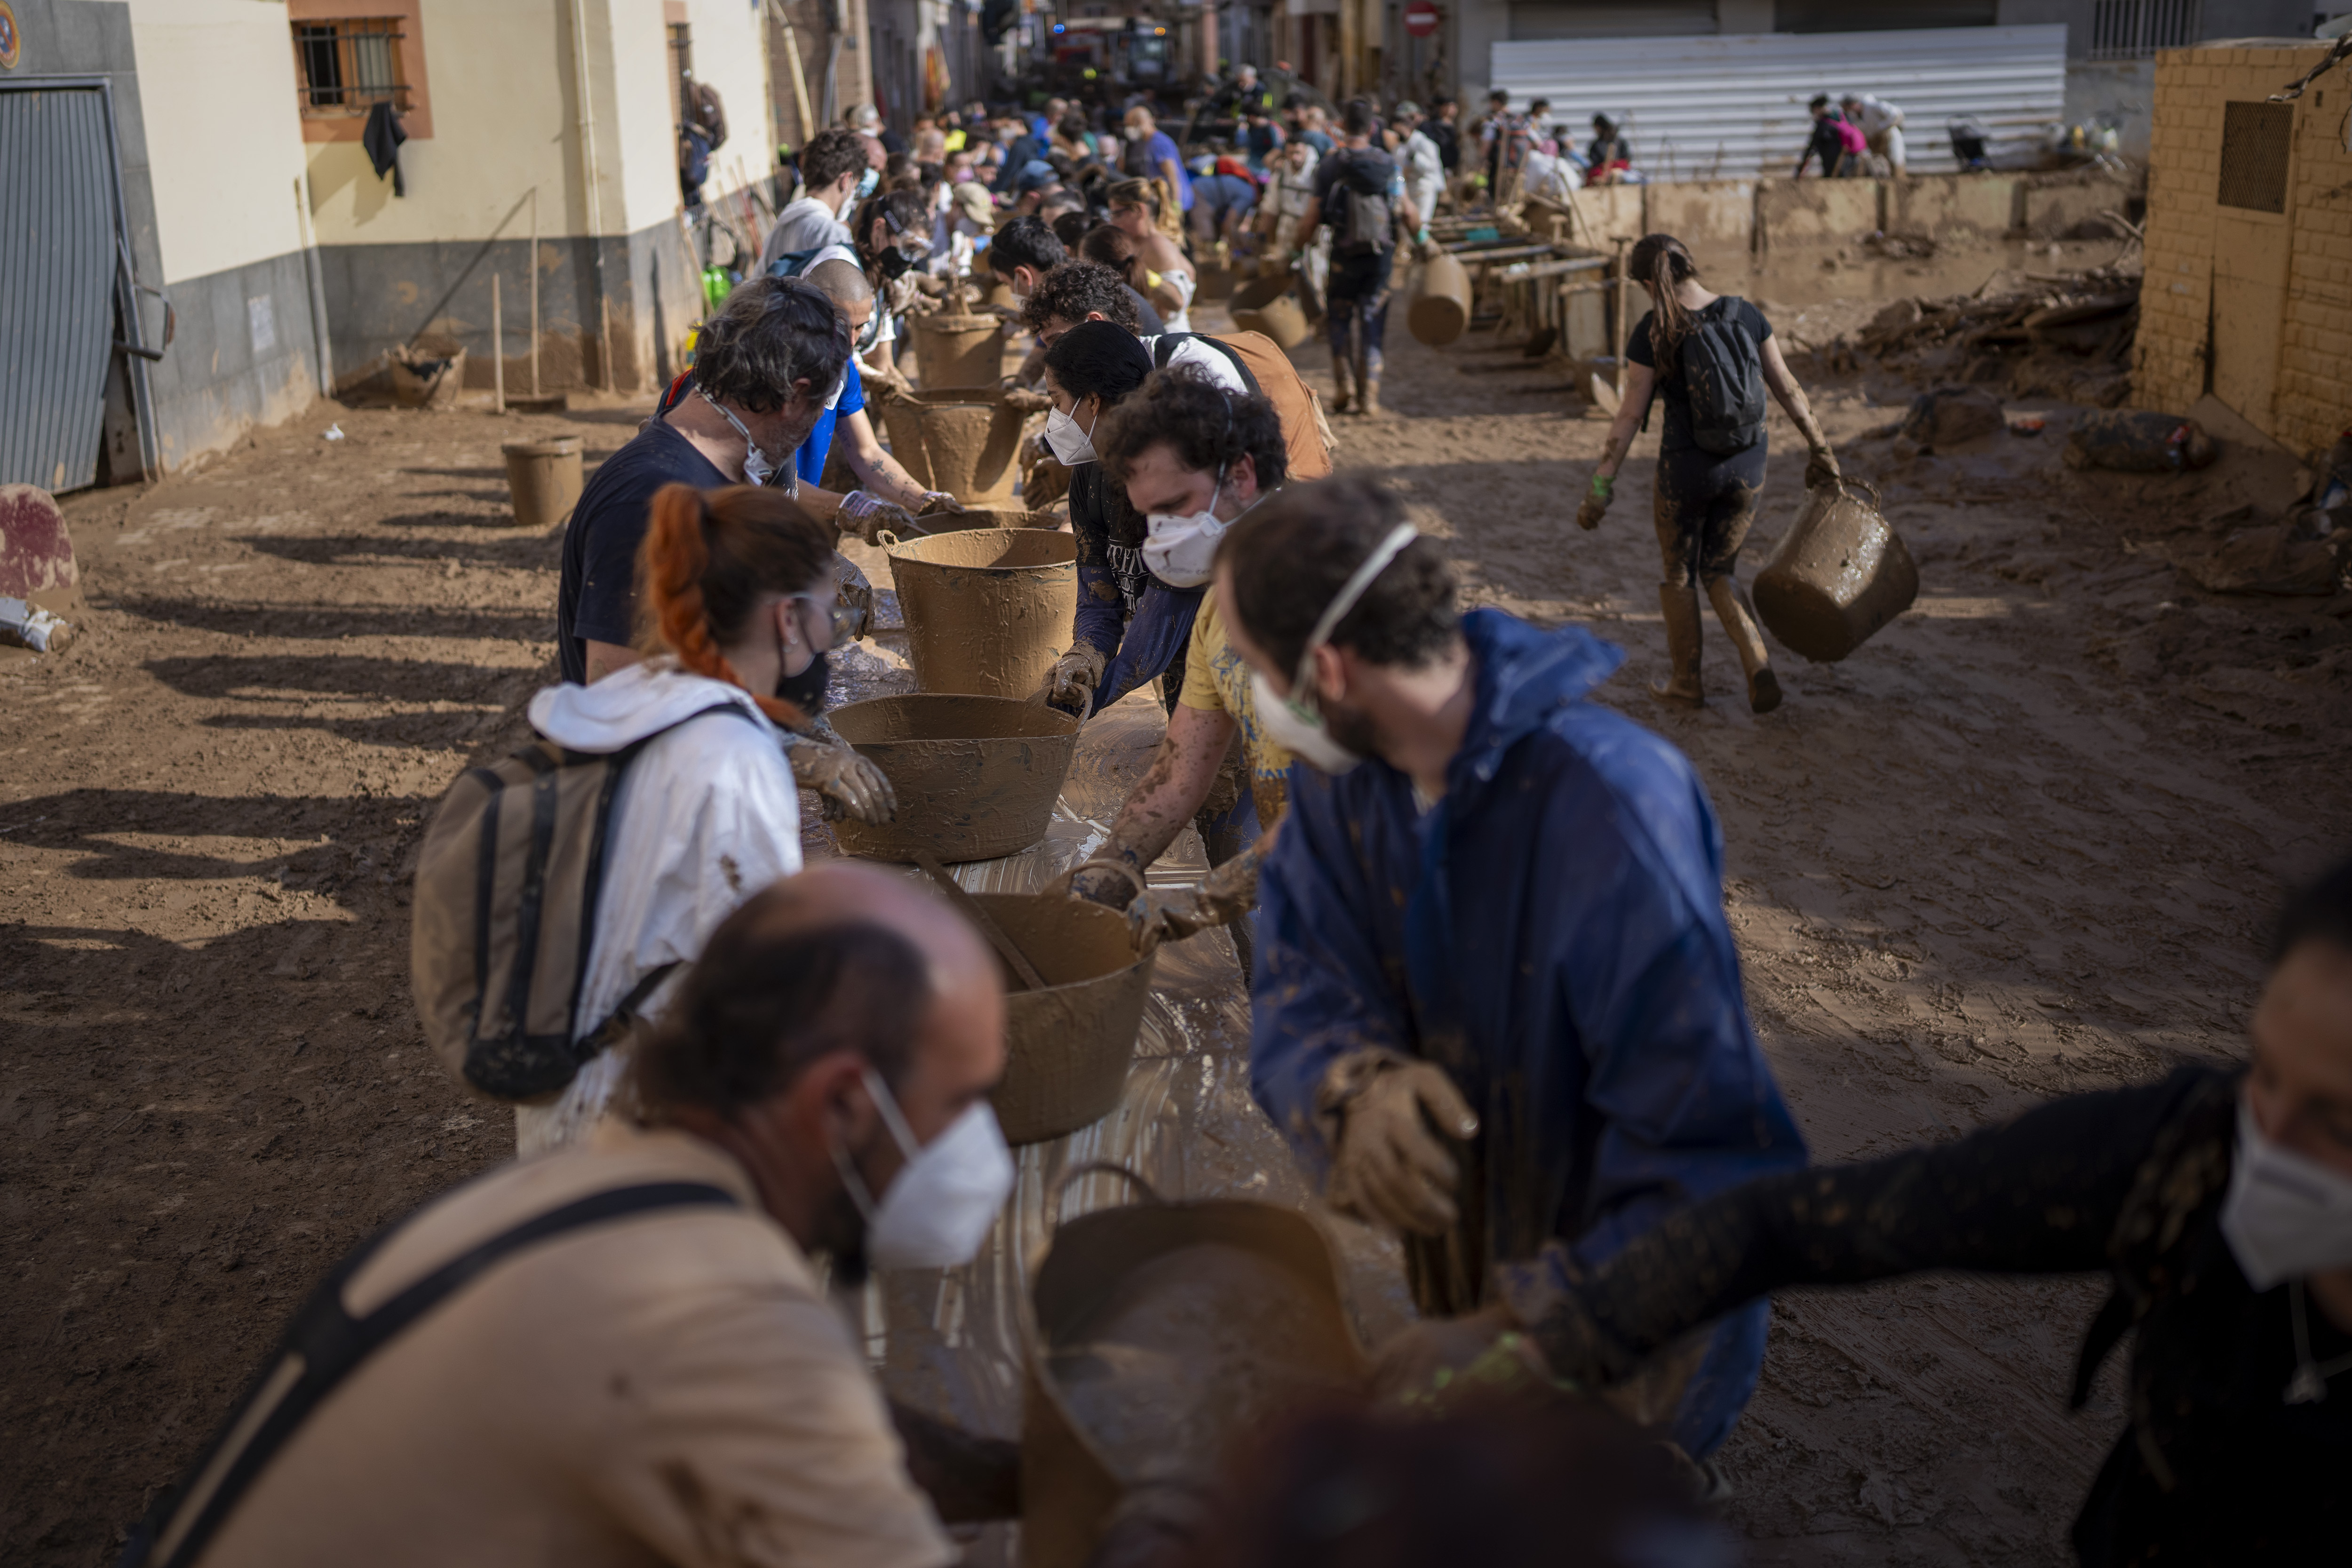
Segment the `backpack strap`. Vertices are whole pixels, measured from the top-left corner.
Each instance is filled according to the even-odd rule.
[[[132,1533],[116,1568],[174,1568],[196,1562],[258,1477],[320,1405],[372,1355],[412,1324],[507,1258],[539,1243],[592,1225],[668,1208],[741,1205],[735,1194],[711,1184],[679,1181],[635,1184],[598,1192],[529,1219],[476,1245],[402,1290],[365,1317],[353,1319],[342,1304],[343,1290],[352,1278],[407,1222],[388,1227],[356,1249],[320,1283],[291,1322],[277,1356],[256,1380],[203,1456]]]
[[[1240,378],[1248,395],[1262,395],[1262,388],[1239,352],[1214,337],[1200,333],[1161,333],[1155,341],[1153,351],[1155,368],[1166,369],[1171,362],[1175,349],[1183,341],[1197,342],[1215,351],[1226,360]]]

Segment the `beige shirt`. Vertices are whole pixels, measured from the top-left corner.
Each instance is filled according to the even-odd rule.
[[[958,1555],[910,1477],[878,1386],[794,1242],[758,1207],[747,1173],[719,1149],[679,1132],[643,1131],[605,1122],[586,1143],[505,1166],[446,1196],[405,1224],[351,1282],[344,1304],[358,1317],[454,1256],[517,1223],[600,1190],[656,1181],[704,1181],[738,1194],[744,1206],[662,1209],[576,1230],[509,1256],[380,1350],[315,1412],[246,1495],[201,1560],[207,1565],[522,1565],[775,1564],[935,1568]]]

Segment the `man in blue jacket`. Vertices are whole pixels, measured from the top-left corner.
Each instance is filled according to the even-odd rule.
[[[1254,1094],[1340,1209],[1402,1233],[1416,1304],[1428,1318],[1470,1312],[1492,1299],[1492,1269],[1559,1239],[1580,1266],[1597,1265],[1674,1210],[1759,1173],[1802,1165],[1804,1147],[1745,1016],[1736,951],[1721,908],[1721,836],[1690,763],[1659,737],[1587,697],[1622,660],[1621,652],[1577,628],[1546,632],[1493,609],[1457,612],[1454,575],[1436,542],[1419,539],[1393,496],[1369,480],[1289,487],[1235,523],[1220,546],[1213,588],[1231,642],[1255,671],[1260,722],[1295,754],[1288,817],[1262,872],[1252,1047]],[[1763,1355],[1766,1312],[1758,1305],[1719,1322],[1675,1415],[1673,1436],[1696,1458],[1720,1446],[1754,1388]]]

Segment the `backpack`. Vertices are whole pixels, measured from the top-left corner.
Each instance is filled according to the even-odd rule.
[[[1332,471],[1330,433],[1317,396],[1299,376],[1288,358],[1268,336],[1253,331],[1238,331],[1219,336],[1179,333],[1160,334],[1153,343],[1154,368],[1166,368],[1181,341],[1198,342],[1223,356],[1234,367],[1250,394],[1265,396],[1275,408],[1284,434],[1289,479],[1306,480],[1328,477]]]
[[[1698,313],[1678,346],[1679,371],[1689,409],[1693,441],[1699,448],[1717,456],[1727,456],[1751,447],[1763,435],[1766,393],[1758,342],[1731,318],[1728,308],[1739,301],[1727,296]]]
[[[424,839],[414,883],[411,983],[427,1043],[453,1076],[484,1096],[506,1101],[543,1101],[565,1089],[581,1067],[625,1034],[638,1007],[676,965],[662,965],[644,975],[610,1016],[575,1042],[572,1026],[593,950],[614,799],[631,764],[650,742],[677,726],[672,724],[611,754],[573,752],[542,739],[498,763],[465,771],[446,795]],[[724,701],[688,716],[680,724],[715,712],[750,713]]]
[[[1332,222],[1334,257],[1360,257],[1388,250],[1394,246],[1394,223],[1391,205],[1385,181],[1375,189],[1367,189],[1358,183],[1360,176],[1353,159],[1343,163],[1332,188],[1346,193],[1345,209],[1337,221]]]

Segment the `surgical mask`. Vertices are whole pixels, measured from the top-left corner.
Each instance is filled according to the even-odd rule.
[[[863,173],[858,183],[844,200],[836,214],[838,219],[845,223],[856,205],[869,196],[878,185],[878,173],[869,165]]]
[[[948,1268],[966,1264],[976,1255],[1014,1186],[1016,1169],[991,1106],[983,1100],[974,1103],[928,1145],[919,1144],[886,1083],[869,1068],[864,1072],[864,1085],[907,1162],[877,1203],[847,1155],[835,1145],[833,1157],[845,1187],[866,1223],[866,1259],[880,1268]]]
[[[914,264],[913,259],[895,246],[886,246],[877,258],[877,266],[885,281],[894,281],[907,272]]]
[[[1125,140],[1131,142],[1139,142],[1144,140],[1145,132],[1139,126],[1128,126],[1123,128],[1122,133]]]
[[[1334,775],[1344,774],[1360,763],[1362,757],[1333,738],[1314,697],[1314,655],[1375,579],[1418,535],[1414,525],[1405,521],[1393,530],[1357,569],[1320,616],[1303,647],[1288,699],[1278,695],[1263,674],[1252,671],[1252,693],[1257,719],[1276,742],[1319,771]]]
[[[1148,569],[1161,582],[1172,587],[1191,589],[1206,584],[1213,574],[1213,559],[1218,544],[1228,530],[1265,496],[1258,497],[1232,519],[1220,519],[1214,511],[1224,480],[1222,473],[1209,507],[1189,515],[1150,514],[1147,518],[1148,532],[1141,552]]]
[[[1073,416],[1059,409],[1049,411],[1044,435],[1056,459],[1066,467],[1075,467],[1096,460],[1097,455],[1091,441],[1090,432],[1077,425]]]
[[[2352,1178],[2271,1142],[2262,1134],[2242,1093],[2233,1172],[2219,1221],[2225,1237],[2248,1280],[2257,1291],[2265,1291],[2284,1280],[2352,1265]]]
[[[717,410],[747,443],[744,468],[747,482],[755,487],[765,487],[780,467],[768,458],[745,425],[733,413],[698,387],[697,392],[712,407]]]
[[[808,668],[798,675],[780,674],[773,695],[793,704],[812,720],[824,710],[828,688],[830,649],[814,654]]]

